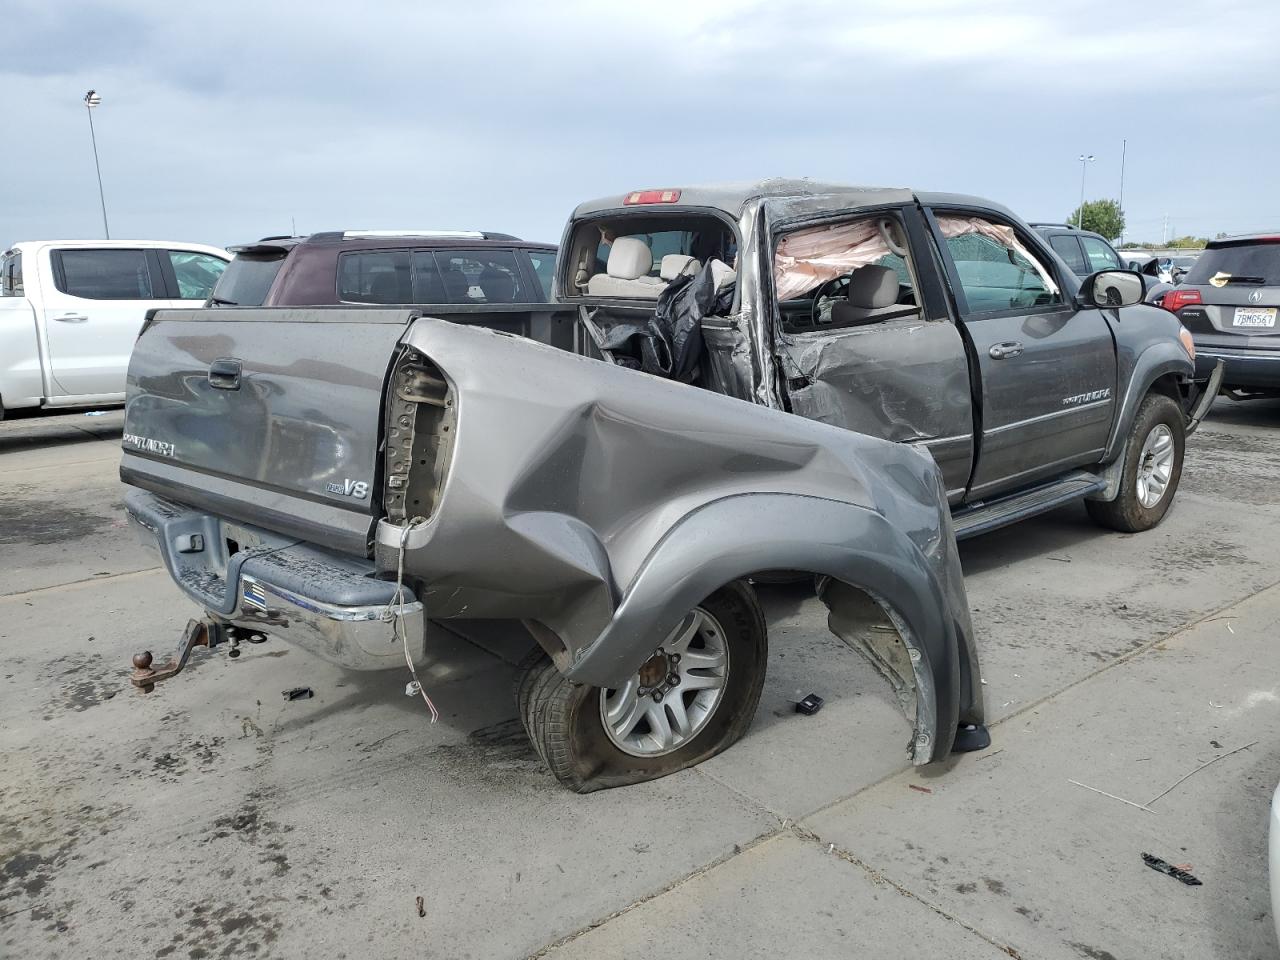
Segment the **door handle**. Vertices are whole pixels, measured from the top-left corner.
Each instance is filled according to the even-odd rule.
[[[210,365],[208,373],[208,381],[213,388],[225,390],[238,390],[240,386],[240,380],[242,365],[238,359],[230,358],[214,360]]]
[[[70,314],[54,317],[55,321],[63,322],[76,323],[87,322],[88,318],[86,315]]]
[[[990,357],[994,359],[1003,359],[1015,357],[1019,355],[1023,352],[1023,344],[1018,341],[1006,341],[990,347],[989,352]]]

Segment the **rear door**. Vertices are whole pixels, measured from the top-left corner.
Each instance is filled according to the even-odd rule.
[[[123,396],[130,353],[148,310],[168,304],[157,250],[85,247],[49,250],[53,289],[44,292],[43,309],[52,378],[51,394],[54,399],[87,396]]]
[[[1112,333],[1100,309],[1077,310],[1054,261],[1027,232],[988,211],[934,209],[929,215],[943,250],[956,304],[972,344],[981,379],[981,438],[968,498],[997,494],[1052,477],[1072,467],[1096,463],[1103,453],[1115,411],[1116,361]]]

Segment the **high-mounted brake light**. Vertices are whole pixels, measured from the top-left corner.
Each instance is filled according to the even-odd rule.
[[[1183,290],[1174,289],[1164,295],[1160,305],[1166,309],[1175,313],[1179,310],[1189,305],[1198,305],[1203,303],[1200,291],[1195,289]]]
[[[629,193],[623,200],[624,205],[662,204],[679,202],[680,190],[646,190]]]

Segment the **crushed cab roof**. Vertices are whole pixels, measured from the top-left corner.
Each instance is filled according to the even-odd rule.
[[[665,186],[660,189],[680,191],[678,202],[625,206],[622,201],[633,191],[621,192],[579,204],[573,215],[574,220],[606,212],[633,215],[657,215],[691,208],[716,209],[737,220],[748,203],[760,199],[777,201],[785,207],[800,206],[810,212],[824,210],[844,210],[920,201],[927,204],[986,208],[1013,217],[1006,208],[983,198],[968,195],[936,192],[920,193],[906,187],[861,186],[835,183],[804,178],[772,178],[749,182],[735,182],[694,186]]]
[[[888,203],[910,202],[913,198],[912,190],[906,188],[855,186],[806,179],[772,178],[751,182],[737,182],[669,188],[681,191],[679,201],[670,204],[623,207],[623,200],[630,192],[621,192],[582,203],[574,211],[575,219],[601,212],[625,210],[629,214],[669,212],[683,208],[697,207],[717,209],[737,218],[747,203],[762,198],[785,200],[792,199],[830,197],[842,207],[863,205],[870,206]]]

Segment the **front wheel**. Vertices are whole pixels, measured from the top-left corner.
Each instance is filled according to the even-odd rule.
[[[596,688],[567,681],[540,650],[525,662],[517,684],[517,699],[522,721],[535,748],[560,782],[578,793],[652,780],[689,767],[723,751],[743,736],[753,718],[763,686],[767,657],[767,634],[763,614],[751,586],[739,580],[715,592],[690,612],[669,636],[660,641],[638,672],[616,689]]]
[[[1090,517],[1101,525],[1124,532],[1138,532],[1150,529],[1160,522],[1171,506],[1182,472],[1185,441],[1185,429],[1182,411],[1175,401],[1162,394],[1152,393],[1144,399],[1135,418],[1127,445],[1120,492],[1114,501],[1085,501]]]

